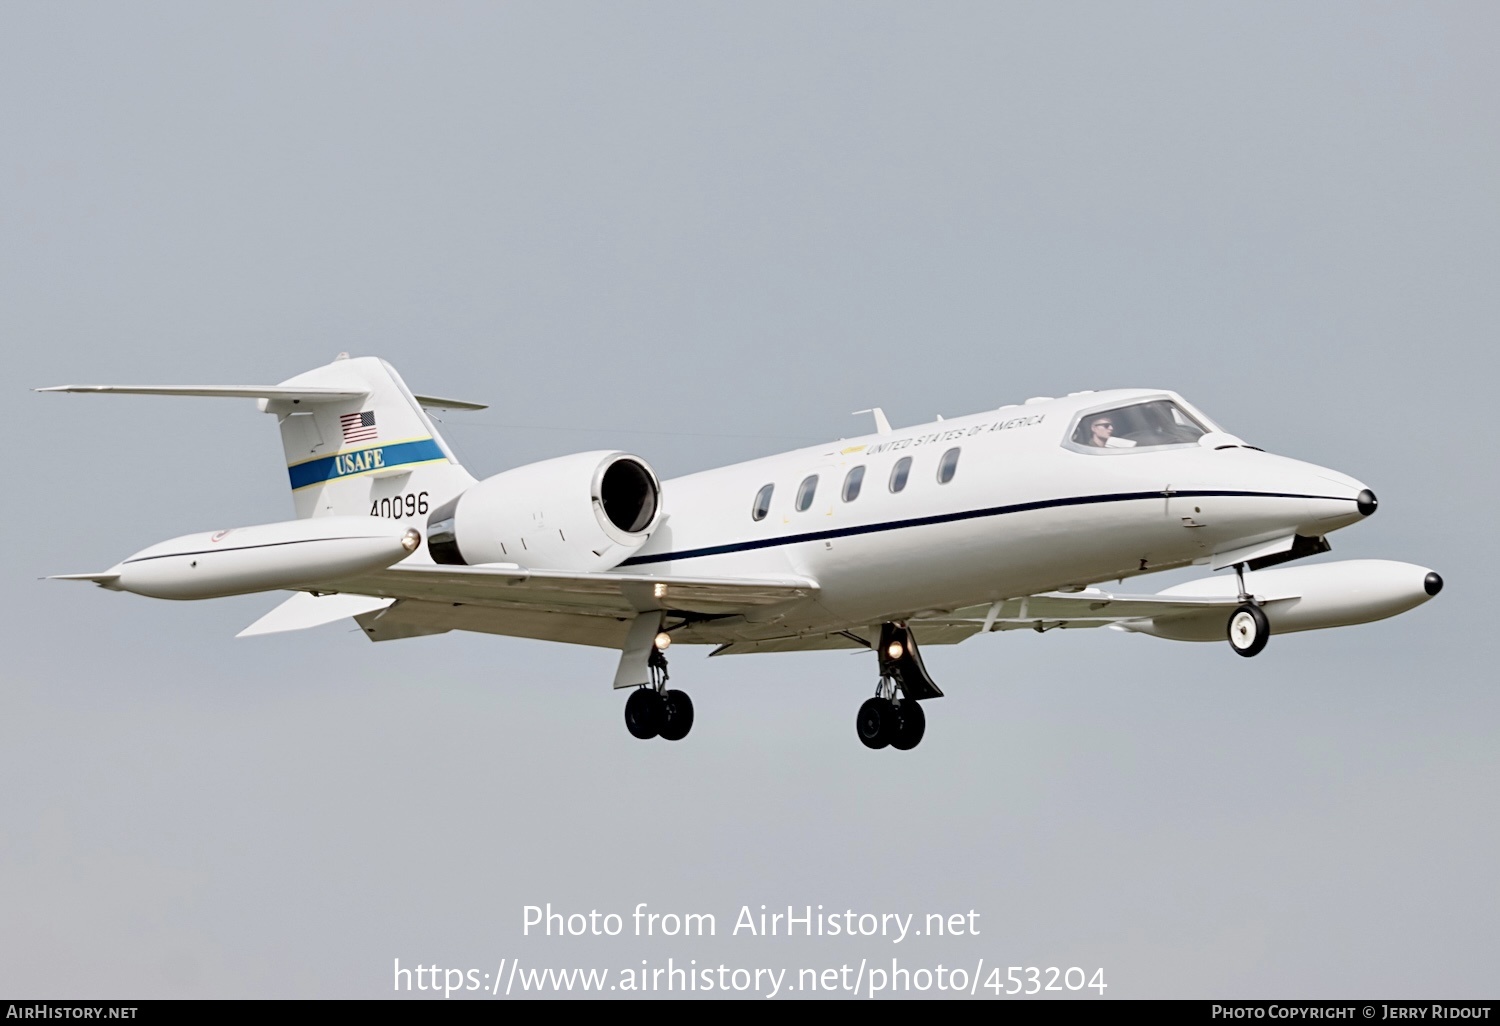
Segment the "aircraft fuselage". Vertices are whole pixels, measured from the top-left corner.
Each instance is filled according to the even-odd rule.
[[[1366,485],[1337,471],[1248,448],[1239,439],[1213,429],[1192,443],[1100,449],[1069,443],[1082,416],[1151,399],[1170,400],[1211,427],[1210,422],[1176,395],[1161,390],[1117,390],[1072,396],[832,443],[664,481],[665,521],[646,545],[620,568],[634,572],[736,576],[795,574],[819,581],[819,598],[781,620],[785,627],[872,623],[1206,562],[1215,554],[1296,533],[1315,538],[1362,519],[1357,502]],[[765,518],[753,520],[752,505],[763,486],[774,486]],[[857,497],[845,502],[844,482],[855,468],[865,468]],[[906,458],[911,460],[902,490],[892,491],[892,473]],[[958,449],[950,480],[938,480],[943,457]],[[818,476],[805,510],[797,508],[804,481]]]

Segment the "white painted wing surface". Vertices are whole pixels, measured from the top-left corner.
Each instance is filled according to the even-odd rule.
[[[1211,609],[1231,609],[1239,604],[1238,598],[1114,595],[1093,589],[1072,593],[1047,593],[956,610],[950,614],[913,617],[907,621],[922,646],[958,644],[984,631],[1097,627],[1151,618],[1198,613]],[[867,647],[855,639],[867,640],[879,637],[879,624],[852,628],[846,632],[790,633],[784,636],[737,640],[722,645],[713,655],[829,650],[860,650]]]
[[[367,596],[335,594],[327,595],[299,591],[239,633],[236,637],[244,637],[306,629],[380,610],[390,606],[394,600]]]
[[[976,606],[958,610],[949,615],[914,618],[911,623],[918,631],[919,639],[926,641],[926,632],[939,627],[949,632],[966,631],[965,637],[981,632],[1026,629],[1042,631],[1057,628],[1075,628],[1100,627],[1144,619],[1192,614],[1214,609],[1230,610],[1241,604],[1237,596],[1116,595],[1092,588],[1076,592],[1052,592],[1006,600],[990,606]]]
[[[811,598],[817,591],[817,583],[808,578],[721,578],[540,570],[499,564],[475,566],[402,565],[331,585],[326,590],[391,598],[533,608],[633,616],[636,612],[656,609],[712,615],[724,615]]]
[[[804,578],[747,579],[549,571],[502,565],[474,566],[405,565],[319,586],[317,590],[396,601],[387,608],[355,616],[370,639],[389,640],[461,630],[615,648],[623,644],[630,622],[638,612],[655,610],[731,619],[792,607],[817,595],[817,582]]]

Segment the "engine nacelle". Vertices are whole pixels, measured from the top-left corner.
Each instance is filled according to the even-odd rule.
[[[1429,600],[1442,589],[1442,577],[1424,567],[1388,560],[1353,560],[1245,573],[1246,591],[1262,601],[1272,635],[1364,623],[1395,616]],[[1224,641],[1229,612],[1219,609],[1120,624],[1124,628],[1162,638],[1187,641]],[[1161,596],[1179,596],[1233,598],[1239,591],[1234,575],[1223,575],[1187,582],[1161,591]]]
[[[428,550],[436,563],[452,565],[512,563],[530,567],[574,571],[597,571],[613,568],[641,547],[662,518],[661,485],[655,473],[641,458],[618,451],[597,451],[572,455],[522,466],[485,479],[433,511],[428,520]]]

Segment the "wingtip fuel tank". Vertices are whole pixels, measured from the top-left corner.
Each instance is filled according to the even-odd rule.
[[[1245,573],[1245,588],[1266,610],[1272,635],[1359,624],[1395,616],[1431,600],[1443,587],[1442,577],[1424,566],[1389,560],[1351,560]],[[1223,641],[1225,614],[1220,611],[1161,617],[1121,624],[1125,629],[1173,640],[1196,641]],[[1233,575],[1222,575],[1183,583],[1159,593],[1164,596],[1231,598],[1239,588]]]
[[[132,555],[103,574],[67,576],[72,579],[91,580],[106,588],[157,598],[185,600],[211,598],[281,589],[294,589],[386,568],[414,553],[422,541],[419,531],[395,522],[362,516],[329,516],[192,534],[157,543]]]

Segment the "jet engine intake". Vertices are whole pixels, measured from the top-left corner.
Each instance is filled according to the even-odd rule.
[[[656,474],[642,458],[618,451],[593,451],[530,464],[482,480],[429,514],[427,549],[436,563],[450,565],[512,563],[530,567],[574,571],[599,571],[613,568],[644,545],[662,517],[661,486]]]

